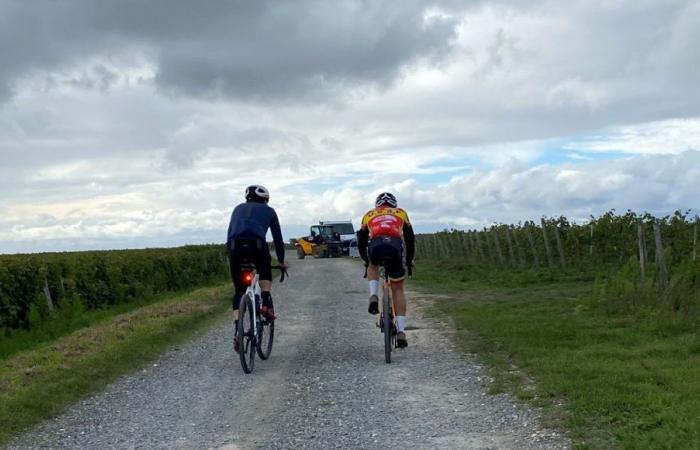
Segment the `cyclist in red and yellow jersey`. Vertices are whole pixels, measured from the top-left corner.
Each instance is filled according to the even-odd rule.
[[[404,241],[406,249],[406,265],[408,269],[408,274],[412,276],[412,265],[415,252],[415,236],[407,214],[403,209],[398,208],[396,198],[392,193],[385,192],[376,197],[375,208],[367,212],[363,217],[360,231],[358,231],[358,247],[360,255],[367,267],[370,295],[368,310],[370,314],[378,314],[379,269],[378,264],[383,259],[388,259],[389,263],[386,269],[390,280],[396,318],[397,332],[397,346],[406,347],[405,325],[406,303],[403,285],[403,281],[406,273],[403,259]]]

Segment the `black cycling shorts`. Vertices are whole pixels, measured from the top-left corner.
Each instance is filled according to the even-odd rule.
[[[237,239],[230,242],[230,252],[229,257],[231,277],[234,285],[239,283],[240,265],[243,263],[254,263],[260,280],[272,281],[271,260],[271,255],[267,243],[258,239]]]
[[[378,237],[370,240],[368,248],[369,250],[368,254],[371,264],[378,266],[383,260],[386,261],[386,269],[391,281],[402,281],[405,277],[405,270],[403,260],[403,242],[401,238],[393,237]]]

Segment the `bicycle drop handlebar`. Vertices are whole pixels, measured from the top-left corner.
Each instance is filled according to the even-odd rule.
[[[284,267],[279,265],[275,265],[277,266],[271,266],[271,269],[279,269],[281,272],[280,283],[284,281],[285,277],[286,277],[290,276],[288,274],[287,268]]]

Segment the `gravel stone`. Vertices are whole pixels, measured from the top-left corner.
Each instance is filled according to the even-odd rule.
[[[273,353],[268,361],[256,360],[254,374],[245,376],[232,349],[232,325],[226,320],[189,343],[171,349],[156,362],[119,379],[104,391],[77,402],[56,418],[46,421],[10,443],[7,448],[78,449],[347,449],[351,448],[568,449],[572,445],[560,431],[541,428],[537,411],[515,402],[508,395],[487,395],[490,379],[472,356],[462,354],[450,339],[447,325],[428,318],[423,309],[430,301],[409,293],[408,349],[394,351],[392,364],[384,364],[382,335],[375,325],[377,317],[367,314],[367,287],[359,265],[348,259],[307,259],[293,262],[287,282],[275,285],[273,294],[278,318]]]

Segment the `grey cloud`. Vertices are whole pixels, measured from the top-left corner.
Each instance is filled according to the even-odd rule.
[[[25,2],[7,0],[0,3],[0,52],[3,56],[3,67],[0,71],[0,94],[6,97],[14,80],[32,70],[50,70],[73,64],[83,59],[119,53],[129,49],[145,49],[157,58],[157,83],[168,92],[216,97],[227,96],[239,99],[318,99],[339,93],[340,88],[358,83],[385,84],[393,80],[404,65],[423,58],[439,58],[449,50],[456,22],[450,18],[423,21],[423,14],[432,2],[413,0],[400,2],[359,0],[338,2],[315,0],[292,2],[245,1],[227,2],[197,2],[162,0],[148,2],[75,0],[62,2]]]
[[[103,92],[109,90],[119,77],[115,71],[102,64],[95,64],[89,71],[68,79],[65,83],[81,88],[88,89],[92,89],[96,88]],[[55,75],[50,75],[46,83],[55,85],[57,82]]]

